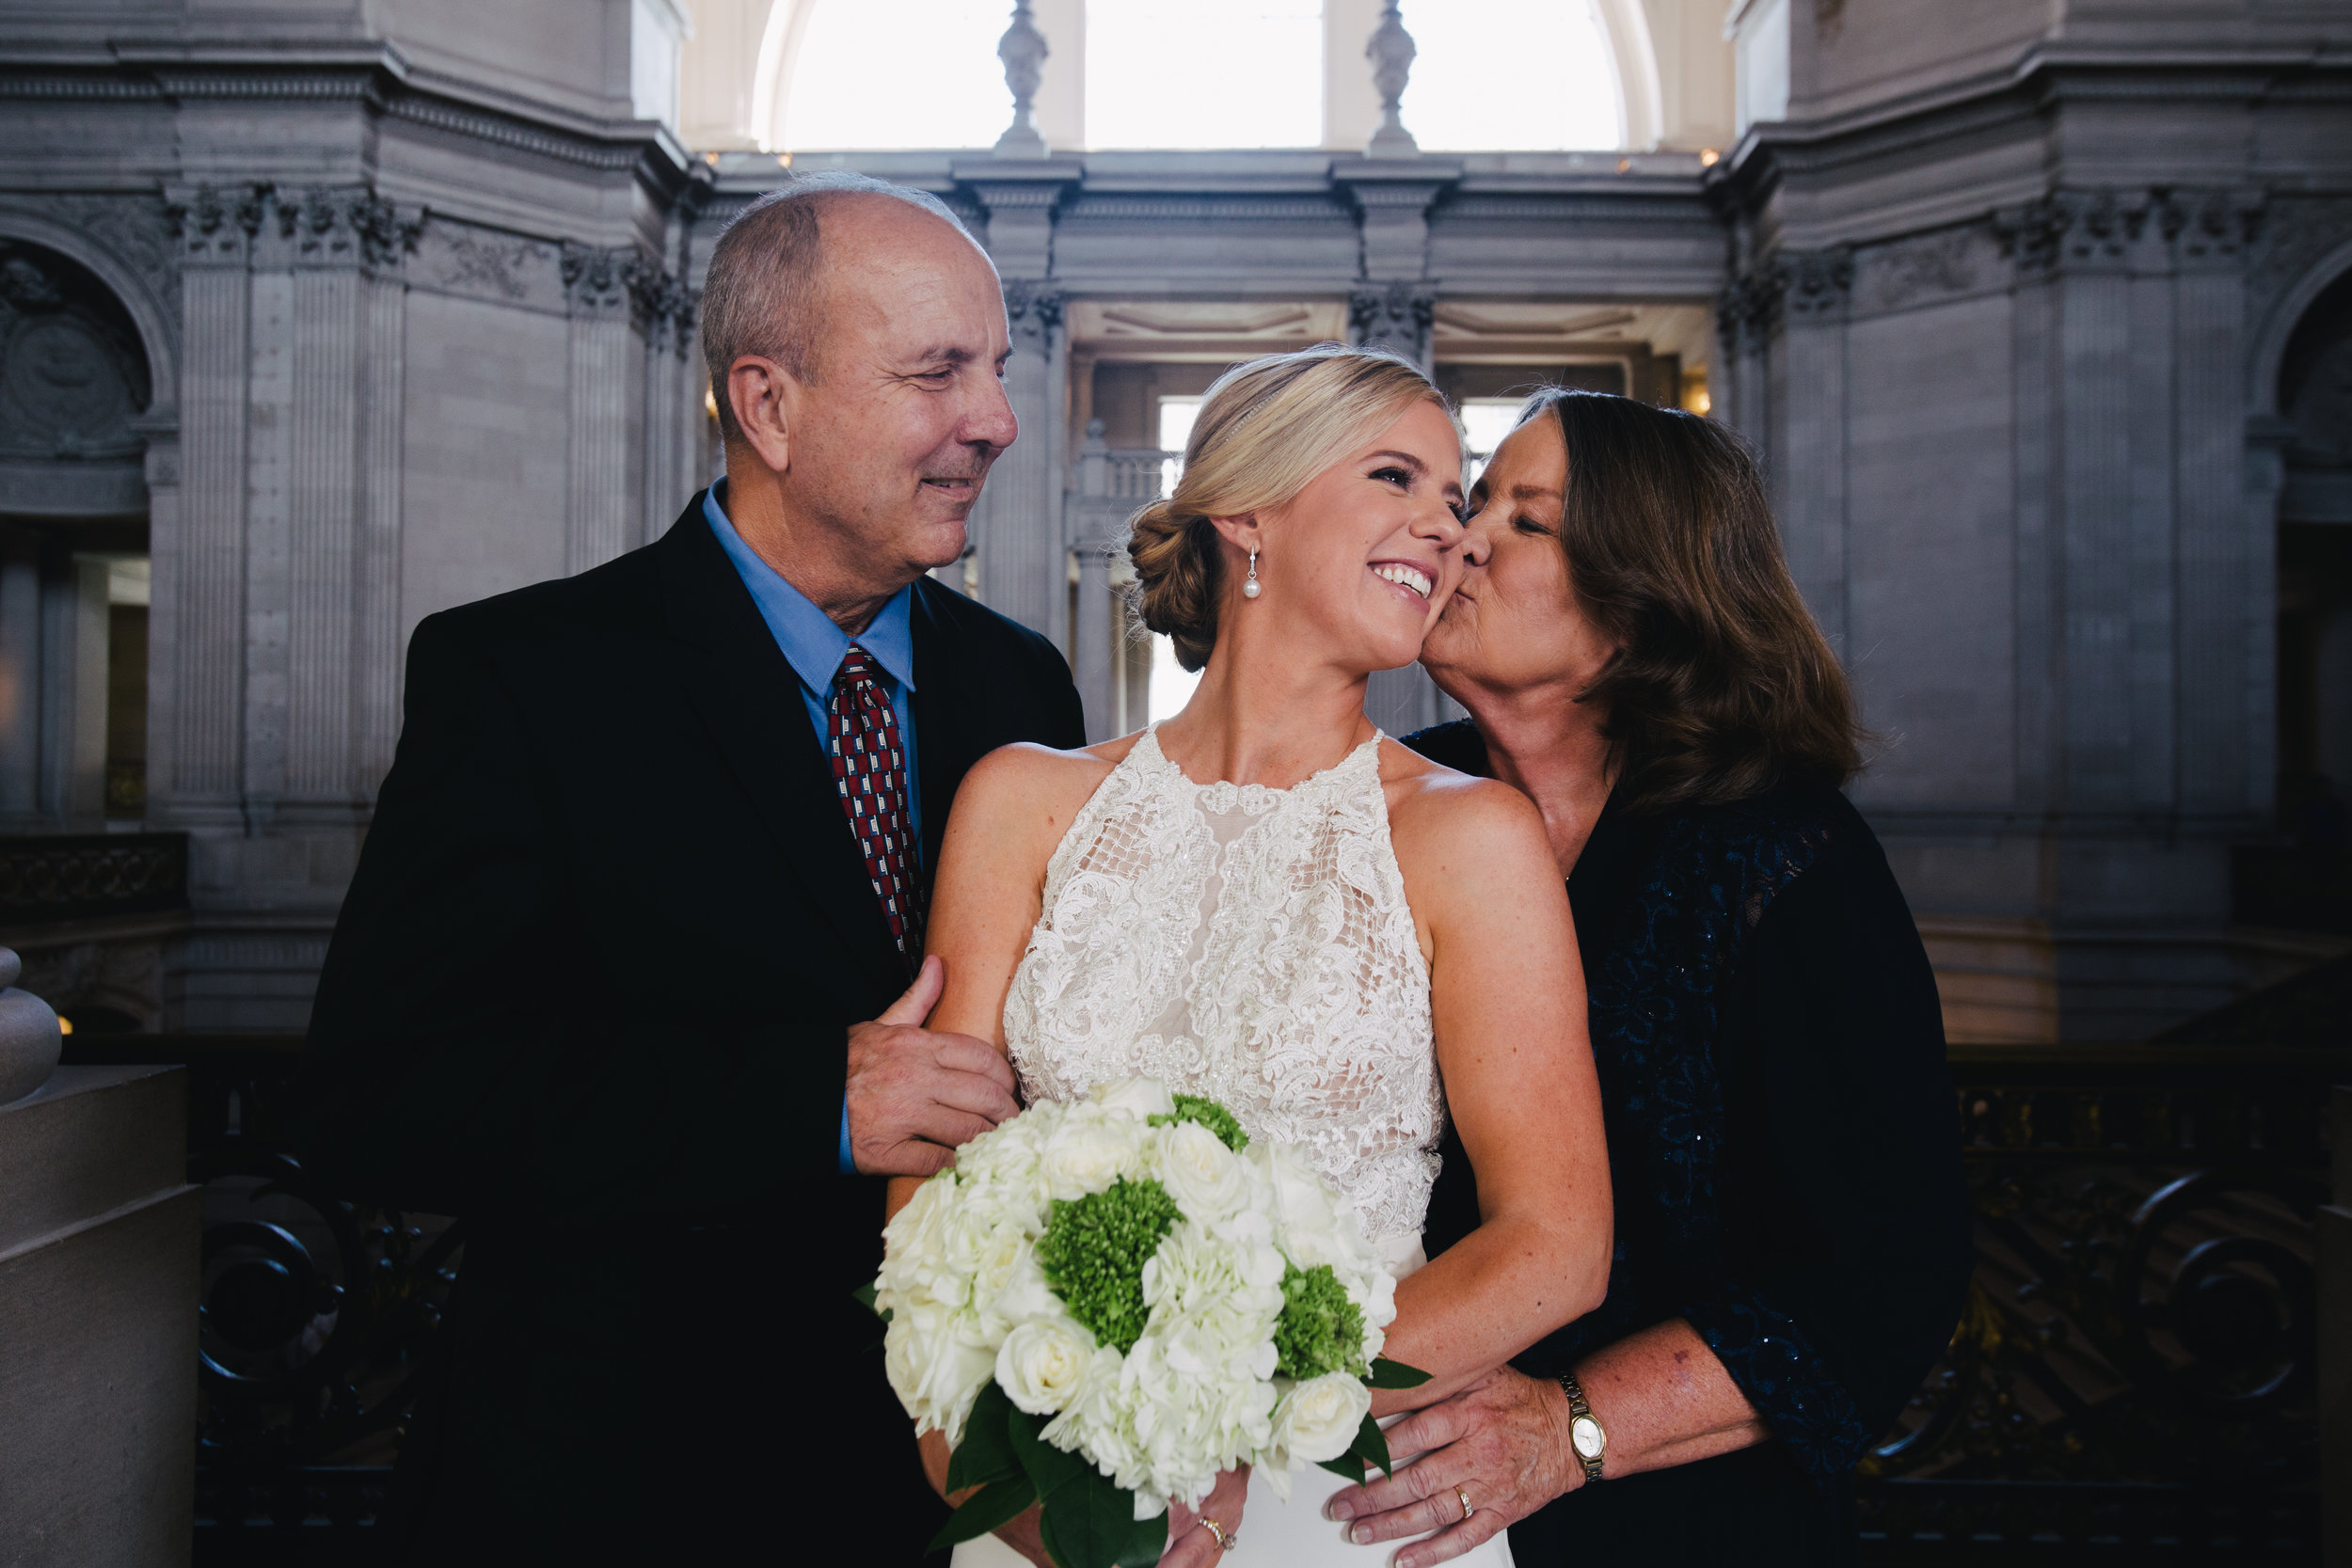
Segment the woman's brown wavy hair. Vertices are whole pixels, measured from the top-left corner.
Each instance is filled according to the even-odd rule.
[[[1843,784],[1862,767],[1860,729],[1849,683],[1789,575],[1758,467],[1738,437],[1705,418],[1610,394],[1549,388],[1529,400],[1518,422],[1550,415],[1565,438],[1568,473],[1561,535],[1570,581],[1583,610],[1620,648],[1579,699],[1605,708],[1603,733],[1617,748],[1620,802],[1638,812],[1731,802],[1793,781]]]

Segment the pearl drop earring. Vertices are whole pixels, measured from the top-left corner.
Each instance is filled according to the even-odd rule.
[[[1248,553],[1248,571],[1247,579],[1242,589],[1243,597],[1253,600],[1261,596],[1262,587],[1257,577],[1256,562],[1259,551],[1252,547]]]

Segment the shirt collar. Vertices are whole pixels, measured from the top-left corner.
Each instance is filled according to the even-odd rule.
[[[830,692],[839,663],[853,641],[865,649],[889,676],[909,691],[914,689],[911,624],[911,583],[891,596],[863,633],[851,640],[834,622],[741,540],[723,511],[720,495],[723,480],[705,493],[703,512],[718,541],[749,591],[779,647],[802,682],[819,697]]]

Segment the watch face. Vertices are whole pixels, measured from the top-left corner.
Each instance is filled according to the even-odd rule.
[[[1599,1423],[1591,1417],[1580,1417],[1573,1421],[1571,1429],[1572,1443],[1579,1455],[1586,1460],[1601,1456],[1605,1447],[1605,1437]]]

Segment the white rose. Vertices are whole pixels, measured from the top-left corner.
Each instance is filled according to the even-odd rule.
[[[1092,1101],[1108,1109],[1123,1111],[1143,1121],[1152,1116],[1171,1116],[1175,1110],[1173,1097],[1163,1081],[1152,1077],[1135,1077],[1096,1085],[1091,1093]]]
[[[1304,1270],[1327,1263],[1343,1272],[1363,1268],[1375,1261],[1355,1213],[1343,1204],[1337,1190],[1294,1148],[1267,1140],[1253,1140],[1245,1152],[1272,1191],[1276,1243],[1294,1264]]]
[[[1150,1167],[1187,1218],[1207,1222],[1224,1219],[1238,1212],[1250,1195],[1252,1185],[1246,1166],[1214,1132],[1195,1121],[1180,1121],[1153,1129],[1150,1144]]]
[[[946,1433],[951,1446],[960,1441],[971,1406],[993,1371],[994,1356],[988,1348],[971,1343],[951,1309],[936,1302],[901,1300],[894,1305],[892,1321],[885,1332],[885,1370],[892,1386],[919,1432],[935,1428]]]
[[[1315,1464],[1334,1459],[1348,1450],[1370,1407],[1370,1390],[1358,1379],[1343,1372],[1331,1372],[1295,1385],[1277,1402],[1272,1418],[1274,1443],[1295,1459]]]
[[[1136,1173],[1140,1158],[1139,1124],[1124,1117],[1073,1116],[1066,1117],[1049,1138],[1041,1153],[1040,1169],[1049,1194],[1057,1199],[1074,1200],[1107,1188],[1117,1180]]]
[[[1033,1415],[1056,1415],[1069,1404],[1089,1366],[1096,1347],[1091,1334],[1074,1321],[1064,1319],[1022,1323],[1009,1333],[996,1357],[994,1377],[1015,1407]]]

